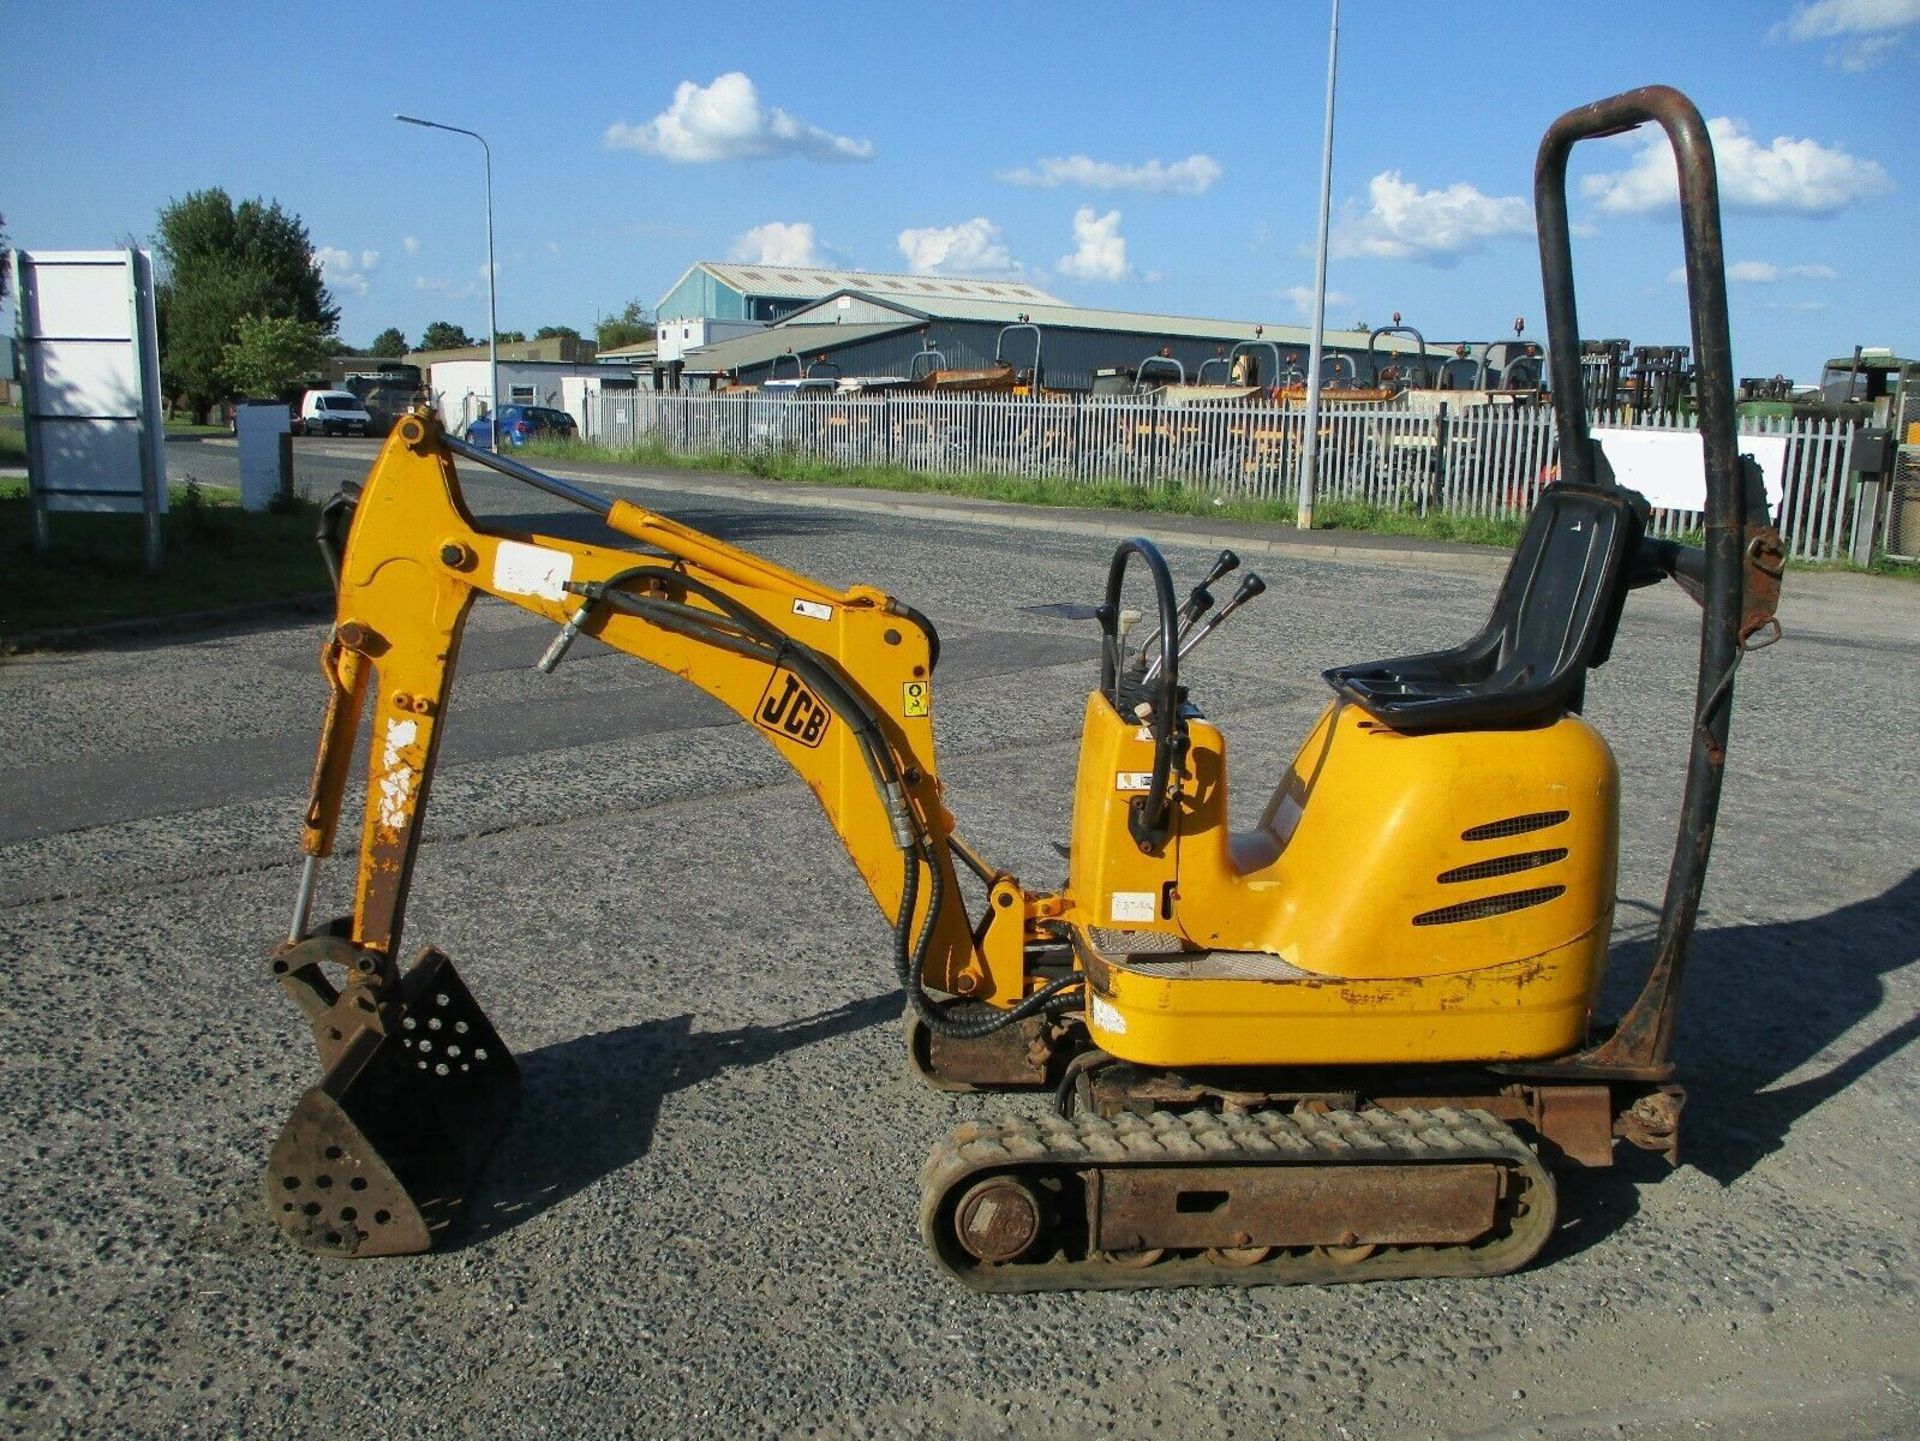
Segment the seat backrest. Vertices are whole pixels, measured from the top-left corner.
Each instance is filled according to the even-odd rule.
[[[1502,673],[1519,666],[1542,678],[1564,671],[1598,636],[1596,627],[1604,627],[1609,641],[1619,606],[1607,617],[1609,602],[1619,599],[1619,563],[1632,512],[1604,491],[1562,485],[1549,488],[1534,511],[1495,605],[1492,622],[1501,627],[1502,639],[1495,670]]]
[[[1325,676],[1338,692],[1388,724],[1401,729],[1487,728],[1533,723],[1550,714],[1580,708],[1586,671],[1607,659],[1628,586],[1628,561],[1637,547],[1648,510],[1643,497],[1621,488],[1562,484],[1548,488],[1537,504],[1516,550],[1486,626],[1470,641],[1450,649],[1327,671]]]

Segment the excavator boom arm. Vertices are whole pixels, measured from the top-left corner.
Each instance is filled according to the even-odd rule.
[[[835,590],[637,505],[600,499],[506,461],[497,467],[599,510],[609,530],[655,553],[481,526],[465,505],[454,464],[456,452],[491,464],[493,458],[446,438],[430,416],[413,414],[396,427],[361,490],[339,565],[337,621],[322,658],[331,693],[302,836],[310,867],[333,848],[359,717],[369,715],[369,776],[350,940],[389,985],[465,622],[475,597],[491,595],[554,622],[559,634],[540,667],[555,666],[580,633],[683,677],[753,725],[813,791],[883,913],[898,925],[907,898],[917,934],[936,895],[952,896],[951,817],[942,803],[932,735],[931,689],[938,637],[918,613],[874,588]],[[947,904],[934,916],[921,975],[930,987],[1008,1005],[1021,999],[1022,982],[1005,960],[990,967],[961,907]],[[915,887],[901,852],[916,852],[942,873],[933,886]],[[312,888],[309,875],[292,930],[299,941]]]

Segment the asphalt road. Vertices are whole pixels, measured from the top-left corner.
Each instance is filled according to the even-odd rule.
[[[1635,1152],[1615,1172],[1567,1181],[1560,1234],[1529,1272],[1491,1282],[978,1298],[936,1274],[916,1236],[917,1169],[935,1140],[959,1121],[1040,1101],[937,1096],[904,1076],[886,929],[806,791],[757,739],[681,682],[588,645],[550,678],[531,670],[549,630],[496,603],[475,611],[409,916],[410,941],[449,951],[524,1064],[524,1102],[450,1251],[348,1266],[294,1252],[259,1212],[264,1153],[315,1066],[304,1026],[263,970],[292,902],[305,782],[320,715],[319,621],[269,623],[19,658],[0,667],[0,1156],[0,1417],[17,1434],[1021,1436],[1920,1436],[1920,1228],[1914,1202],[1920,977],[1920,586],[1796,573],[1783,614],[1789,638],[1742,668],[1723,818],[1678,1046],[1691,1098],[1685,1164],[1671,1172]],[[1075,518],[1002,510],[993,526],[669,476],[625,493],[829,582],[877,584],[928,611],[946,638],[935,716],[949,803],[987,856],[1040,883],[1060,879],[1080,705],[1094,674],[1094,629],[1070,610],[1097,597],[1111,546]],[[1324,699],[1321,667],[1459,640],[1485,617],[1498,569],[1453,552],[1382,562],[1281,551],[1258,560],[1272,587],[1188,666],[1195,696],[1232,739],[1235,818],[1249,824]],[[1625,783],[1617,994],[1646,949],[1670,851],[1696,644],[1692,606],[1664,587],[1636,595],[1588,709],[1620,754]],[[489,479],[471,488],[482,514],[566,527],[576,520]],[[317,491],[360,469],[372,448],[301,445],[300,479]],[[217,482],[230,450],[172,448],[170,468]],[[1178,574],[1210,559],[1193,528],[1164,528]],[[345,905],[352,879],[344,858],[325,872],[322,912]]]

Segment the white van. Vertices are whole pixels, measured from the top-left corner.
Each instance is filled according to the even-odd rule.
[[[372,418],[360,398],[345,390],[310,390],[304,394],[300,411],[301,431],[307,435],[365,435],[371,433],[373,426]]]

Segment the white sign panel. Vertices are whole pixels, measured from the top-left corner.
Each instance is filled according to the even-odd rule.
[[[129,250],[73,252],[14,252],[16,328],[22,378],[29,479],[36,516],[52,511],[131,512],[156,516],[166,509],[165,460],[151,262],[144,252]]]
[[[1641,494],[1657,509],[1699,512],[1705,510],[1705,478],[1702,436],[1691,430],[1659,430],[1593,427],[1592,436],[1601,446],[1618,484]],[[1779,515],[1784,486],[1787,440],[1785,436],[1736,436],[1736,451],[1753,458],[1761,468],[1770,512]]]

